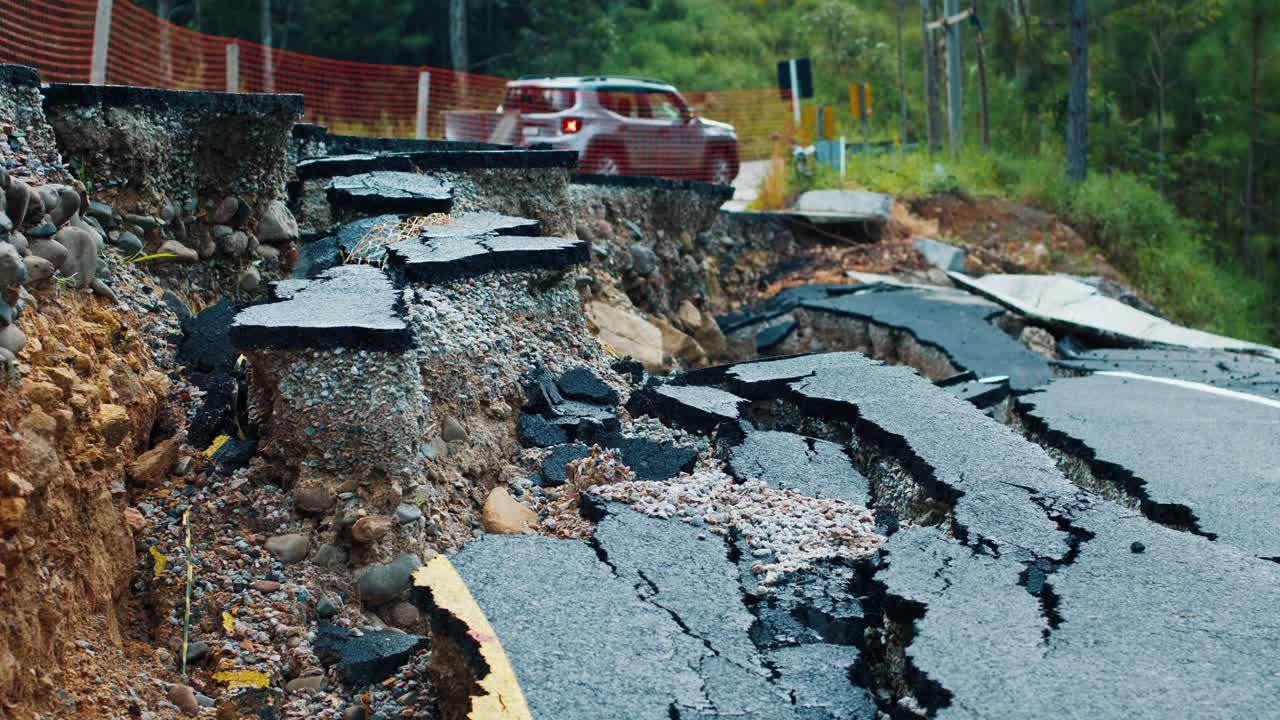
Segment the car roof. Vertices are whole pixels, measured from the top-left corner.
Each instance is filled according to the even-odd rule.
[[[676,89],[671,84],[650,78],[623,76],[525,76],[508,83],[508,86],[520,86],[531,85],[547,87],[595,87],[611,85],[625,85],[633,87],[645,87],[654,89],[671,90]]]

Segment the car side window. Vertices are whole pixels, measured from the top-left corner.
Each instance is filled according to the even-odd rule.
[[[664,92],[654,92],[648,94],[649,107],[653,118],[659,120],[674,122],[684,121],[687,116],[688,111],[685,105],[674,93]]]
[[[645,117],[646,105],[638,94],[630,90],[616,89],[603,89],[599,91],[600,106],[623,117],[635,119]]]

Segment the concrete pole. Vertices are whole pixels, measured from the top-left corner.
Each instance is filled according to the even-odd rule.
[[[226,45],[226,92],[231,93],[239,93],[239,51],[238,44],[233,42]]]
[[[415,137],[420,140],[426,140],[428,132],[428,118],[430,83],[430,71],[420,71],[417,93],[417,108]]]
[[[111,27],[112,5],[112,0],[98,0],[95,23],[89,82],[96,85],[105,84],[106,80],[107,58]]]
[[[960,28],[958,22],[947,22],[947,72],[948,86],[949,138],[953,152],[958,152],[962,139],[962,75],[960,55]],[[949,18],[959,13],[959,0],[945,0],[945,16]]]

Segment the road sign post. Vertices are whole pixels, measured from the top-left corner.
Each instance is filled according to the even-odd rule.
[[[98,0],[95,20],[89,82],[98,85],[105,84],[109,41],[111,28],[112,6],[112,0]]]
[[[430,83],[430,71],[424,70],[419,73],[416,113],[416,126],[415,137],[420,140],[426,140],[429,127],[428,118]]]
[[[799,58],[781,61],[777,63],[777,74],[779,89],[785,93],[789,90],[789,98],[792,105],[793,123],[796,128],[800,127],[802,121],[800,99],[813,98],[813,90],[811,64],[809,58]]]

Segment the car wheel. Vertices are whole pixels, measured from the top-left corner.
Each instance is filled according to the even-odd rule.
[[[730,185],[735,178],[731,159],[725,152],[717,152],[711,158],[708,164],[707,179],[710,183],[725,185]]]
[[[594,156],[589,158],[586,169],[588,173],[604,175],[618,175],[624,173],[624,165],[620,154],[615,150],[608,149],[595,153],[590,154]]]

